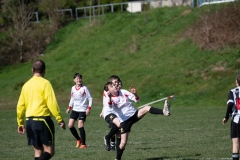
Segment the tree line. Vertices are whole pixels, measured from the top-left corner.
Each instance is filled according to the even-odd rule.
[[[98,5],[116,3],[126,2],[129,0],[0,0],[0,66],[18,63],[27,61],[33,59],[37,57],[43,53],[46,47],[52,40],[54,33],[61,28],[69,23],[72,19],[67,16],[69,15],[63,16],[58,10],[66,9],[70,9],[75,10],[75,8],[84,7],[94,6]],[[41,19],[40,23],[32,23],[36,17],[35,12],[38,12]],[[105,7],[104,11],[105,13],[110,12],[110,8]],[[91,9],[89,9],[88,14],[91,15]],[[115,8],[116,11],[121,9]],[[101,11],[95,11],[99,13]]]

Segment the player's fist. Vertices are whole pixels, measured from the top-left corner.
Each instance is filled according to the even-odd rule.
[[[68,109],[66,111],[67,115],[71,110],[73,108],[70,106],[68,106]]]
[[[129,90],[131,93],[136,94],[137,90],[136,92],[136,89],[134,85],[131,85],[129,89]]]
[[[223,124],[225,124],[228,120],[225,118],[223,118],[222,123]]]
[[[67,109],[66,111],[67,115],[70,111],[70,109]]]

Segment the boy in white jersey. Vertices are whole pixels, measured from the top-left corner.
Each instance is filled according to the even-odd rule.
[[[120,133],[119,135],[118,132],[120,127],[120,123],[113,109],[109,107],[110,106],[106,103],[105,105],[103,102],[103,106],[101,114],[100,112],[100,117],[103,117],[106,122],[109,123],[109,128],[111,128],[109,132],[104,138],[105,149],[108,151],[113,150],[115,150],[115,135],[117,132],[118,136],[117,137],[117,144],[120,144]],[[109,79],[109,82],[112,82],[114,86],[118,87],[119,89],[122,87],[122,83],[119,77],[115,75],[111,75]],[[104,86],[103,99],[108,97],[107,90]],[[110,140],[111,138],[111,142],[110,144]]]
[[[232,116],[231,125],[231,131],[232,147],[232,159],[235,160],[239,160],[239,156],[240,136],[240,97],[239,93],[240,91],[240,74],[238,74],[235,82],[237,87],[233,89],[231,89],[228,95],[227,108],[226,114],[222,121],[223,125],[224,124],[228,121],[230,115]]]
[[[148,113],[155,114],[162,114],[166,116],[167,116],[171,115],[168,108],[169,106],[164,107],[163,111],[162,109],[154,108],[150,106],[146,106],[138,110],[135,109],[131,101],[133,101],[137,102],[140,98],[135,96],[136,92],[136,90],[135,89],[135,94],[123,89],[119,90],[114,86],[112,82],[109,82],[105,85],[108,86],[108,95],[109,97],[105,103],[108,103],[110,107],[112,107],[117,115],[120,122],[121,134],[121,141],[119,147],[119,149],[117,149],[117,153],[116,160],[120,160],[122,156],[124,150],[127,143],[128,137],[128,135],[131,129],[132,125],[138,121]]]
[[[84,127],[84,123],[86,119],[86,116],[90,114],[90,112],[92,105],[92,100],[93,100],[87,87],[82,84],[82,75],[78,73],[75,73],[73,79],[74,77],[74,81],[76,84],[72,87],[71,92],[71,97],[69,105],[67,111],[66,109],[66,113],[69,113],[71,109],[73,109],[72,110],[69,121],[68,126],[73,136],[76,138],[77,142],[76,147],[78,147],[82,149],[87,147],[86,144],[86,135]],[[78,128],[80,132],[80,137],[75,127],[74,126],[75,122],[78,118]]]

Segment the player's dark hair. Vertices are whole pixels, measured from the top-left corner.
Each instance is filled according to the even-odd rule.
[[[81,77],[83,76],[79,73],[75,73],[73,77],[75,79],[77,77],[83,78]]]
[[[239,86],[240,86],[240,74],[237,74],[236,79]]]
[[[108,90],[108,85],[106,84],[105,83],[104,90],[105,91],[107,92],[109,89]]]
[[[117,75],[114,75],[110,76],[108,81],[111,82],[115,79],[118,79],[116,80],[120,81],[120,79]]]
[[[121,83],[121,89],[123,86],[123,84],[121,80],[119,80],[119,83]]]
[[[35,60],[32,65],[33,73],[37,73],[44,74],[45,72],[46,67],[44,61],[40,60]]]
[[[107,82],[104,86],[104,90],[107,91],[108,91],[108,86],[113,85],[113,83],[111,82]]]

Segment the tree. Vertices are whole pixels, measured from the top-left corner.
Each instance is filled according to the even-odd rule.
[[[10,33],[11,41],[9,42],[9,46],[11,46],[11,48],[16,48],[19,54],[19,60],[20,62],[23,61],[24,55],[24,48],[27,48],[28,42],[30,39],[30,34],[29,34],[31,30],[30,23],[31,19],[33,18],[34,8],[35,7],[30,4],[26,5],[24,1],[25,0],[18,0],[13,3],[10,3],[7,8],[9,12],[8,17],[12,24],[12,27]]]
[[[62,9],[65,6],[66,2],[65,0],[40,0],[38,6],[40,11],[47,14],[48,18],[51,24],[52,23],[57,23],[58,26],[60,24],[63,17],[62,16],[58,11]]]

